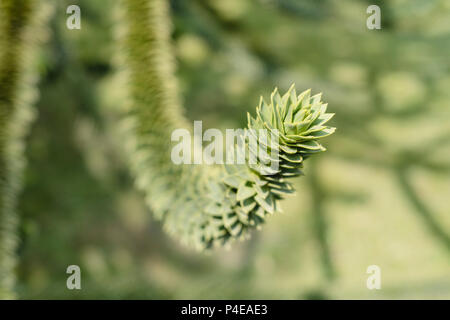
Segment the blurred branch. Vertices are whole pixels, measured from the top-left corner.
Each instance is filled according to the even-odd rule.
[[[33,118],[33,112],[29,110],[27,95],[30,96],[29,80],[26,76],[28,72],[27,63],[30,57],[25,54],[28,48],[24,47],[27,42],[26,31],[32,19],[33,9],[32,1],[26,0],[6,0],[0,2],[0,134],[0,299],[9,299],[14,297],[15,276],[18,216],[16,210],[16,203],[21,184],[22,170],[24,166],[23,152],[23,137],[29,124],[29,120]]]
[[[432,213],[430,210],[420,198],[416,192],[413,188],[408,179],[406,169],[398,167],[395,172],[399,184],[406,197],[415,208],[417,213],[421,216],[427,227],[435,237],[445,248],[450,254],[450,237],[440,225],[438,221],[434,218]]]
[[[431,171],[443,173],[450,173],[450,165],[447,163],[432,162],[432,161],[423,160],[417,164]]]
[[[328,0],[308,0],[304,1],[288,0],[273,0],[277,5],[280,11],[284,13],[292,16],[296,18],[308,19],[315,20],[320,19],[324,19],[327,15],[330,9],[328,9],[331,5]]]
[[[325,278],[330,281],[336,277],[336,271],[332,261],[328,239],[328,226],[326,214],[323,205],[326,197],[325,193],[322,189],[318,178],[316,162],[312,162],[310,168],[308,178],[309,176],[309,182],[312,198],[312,209],[313,229],[320,252],[321,265]]]

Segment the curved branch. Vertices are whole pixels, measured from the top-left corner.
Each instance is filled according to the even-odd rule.
[[[170,25],[167,0],[122,0],[124,30],[120,30],[124,64],[130,98],[127,121],[130,160],[139,188],[145,192],[149,204],[157,217],[162,220],[166,231],[178,237],[182,242],[200,250],[207,248],[228,244],[230,240],[247,238],[250,231],[264,223],[267,217],[279,211],[279,202],[285,194],[295,191],[287,179],[301,175],[304,160],[326,149],[317,140],[334,133],[334,129],[325,125],[334,115],[326,112],[327,105],[321,101],[321,94],[311,96],[309,89],[298,96],[293,86],[283,96],[275,89],[267,104],[262,98],[253,118],[248,114],[248,127],[232,147],[236,154],[243,154],[245,162],[241,165],[207,166],[178,166],[173,164],[170,157],[170,144],[172,131],[179,128],[190,128],[183,116],[176,88],[173,59],[170,46]],[[263,137],[255,133],[262,129],[267,135]],[[260,153],[260,149],[266,149],[267,153]]]

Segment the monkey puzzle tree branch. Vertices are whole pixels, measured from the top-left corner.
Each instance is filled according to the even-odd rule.
[[[34,46],[44,33],[39,29],[49,10],[40,10],[38,15],[36,11],[39,1],[27,0],[0,0],[0,7],[0,299],[14,298],[15,271],[15,253],[17,245],[17,230],[18,218],[15,210],[17,195],[20,190],[22,173],[24,165],[23,151],[24,147],[23,139],[35,112],[31,107],[37,95],[34,87],[36,74],[33,69]]]
[[[327,105],[321,101],[321,94],[311,95],[310,90],[297,94],[293,85],[283,96],[274,90],[268,103],[261,98],[254,117],[248,115],[248,127],[239,138],[240,142],[233,146],[237,154],[244,154],[244,162],[239,164],[216,166],[185,166],[172,164],[170,145],[172,131],[181,128],[188,128],[178,96],[174,71],[174,59],[170,45],[170,25],[168,2],[163,0],[122,0],[124,29],[119,31],[129,95],[129,103],[126,121],[128,125],[128,143],[131,164],[139,188],[145,192],[149,205],[157,217],[162,220],[166,231],[177,237],[184,243],[200,250],[207,248],[228,244],[230,240],[247,238],[250,231],[264,223],[267,217],[280,210],[278,201],[294,190],[288,179],[302,175],[303,161],[315,154],[326,150],[317,140],[334,133],[334,129],[325,125],[334,115],[326,112]],[[254,133],[261,130],[268,133],[264,138]],[[268,151],[264,153],[256,151],[262,149]]]

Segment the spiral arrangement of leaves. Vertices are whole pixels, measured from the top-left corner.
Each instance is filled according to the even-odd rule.
[[[326,112],[327,106],[321,99],[321,94],[312,95],[309,89],[297,95],[294,85],[283,96],[275,89],[268,104],[261,98],[255,117],[248,115],[248,128],[241,137],[242,143],[236,150],[249,149],[244,164],[224,165],[218,168],[209,166],[177,166],[170,161],[170,144],[171,132],[178,128],[189,128],[179,101],[170,44],[170,21],[167,1],[122,0],[122,20],[124,24],[119,31],[124,71],[127,81],[129,96],[126,121],[129,156],[138,186],[146,195],[149,205],[157,218],[162,220],[166,231],[178,238],[184,243],[199,250],[230,244],[230,240],[248,238],[250,230],[257,228],[271,215],[280,210],[279,202],[285,194],[294,193],[293,188],[288,179],[302,175],[303,161],[313,155],[326,150],[318,140],[332,134],[335,129],[326,125],[334,114]],[[263,139],[254,133],[262,129],[267,131],[269,139]],[[252,139],[257,142],[254,149],[250,143]],[[263,146],[267,153],[257,152]],[[250,162],[250,156],[257,161]],[[278,156],[271,158],[271,153]],[[275,161],[277,166],[271,166]]]

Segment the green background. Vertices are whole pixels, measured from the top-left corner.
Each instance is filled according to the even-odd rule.
[[[122,102],[123,88],[117,78],[115,30],[121,25],[116,14],[116,1],[86,0],[82,1],[58,1],[51,24],[52,35],[40,59],[40,97],[37,104],[38,116],[27,139],[25,186],[19,201],[20,233],[18,294],[20,298],[167,299],[450,299],[450,89],[450,2],[445,0],[346,1],[316,0],[172,0],[171,5],[174,28],[173,41],[178,67],[177,73],[187,116],[190,120],[204,120],[203,127],[236,128],[246,126],[246,111],[253,112],[261,94],[267,97],[276,85],[284,92],[294,81],[299,90],[310,88],[323,95],[335,117],[331,124],[339,129],[325,144],[329,151],[307,162],[305,168],[306,176],[296,181],[297,195],[282,202],[285,213],[275,215],[250,241],[234,244],[231,249],[202,254],[183,247],[165,235],[144,204],[143,195],[136,191],[127,167],[116,116]],[[65,10],[70,3],[81,7],[82,30],[67,30]],[[381,6],[382,30],[366,29],[367,8],[371,3]],[[381,267],[382,290],[368,290],[366,270],[371,264]],[[68,290],[66,268],[73,263],[81,268],[81,290]]]

